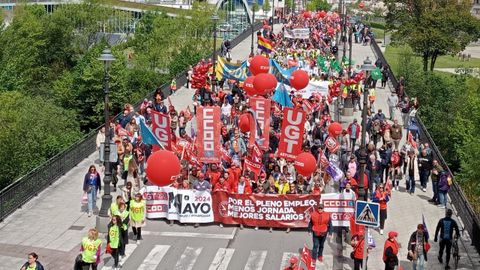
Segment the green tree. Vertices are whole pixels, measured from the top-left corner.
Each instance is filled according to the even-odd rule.
[[[262,8],[264,13],[267,14],[271,9],[270,1],[268,0],[264,0],[263,2],[263,6]]]
[[[0,92],[0,100],[2,100],[2,106],[0,109],[0,120],[2,123],[2,132],[0,132],[0,143],[2,147],[0,154],[0,189],[4,187],[22,175],[26,173],[42,163],[70,145],[82,136],[77,122],[76,122],[74,113],[55,105],[51,102],[39,97],[30,97],[17,91],[11,91],[7,92]]]
[[[471,2],[464,0],[445,0],[441,1],[433,0],[420,0],[416,1],[404,0],[385,0],[388,10],[387,17],[388,29],[395,30],[392,36],[393,43],[405,43],[411,46],[415,53],[421,55],[423,62],[423,71],[429,70],[433,71],[438,56],[445,55],[454,55],[463,50],[471,42],[477,40],[480,36],[480,22],[470,14]]]
[[[308,2],[307,9],[310,11],[319,11],[321,10],[328,11],[331,9],[331,5],[325,0],[312,0]]]

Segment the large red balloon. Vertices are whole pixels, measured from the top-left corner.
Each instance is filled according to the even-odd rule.
[[[299,174],[303,175],[304,176],[308,176],[315,172],[316,168],[316,160],[314,156],[311,153],[307,152],[303,152],[297,156],[295,161],[294,164],[295,168]]]
[[[293,72],[290,78],[290,85],[297,90],[300,90],[304,88],[308,85],[309,81],[309,77],[307,72],[303,70],[297,70]]]
[[[311,12],[310,11],[306,11],[303,13],[303,17],[306,18],[311,18]]]
[[[269,61],[269,59],[261,55],[254,56],[250,63],[250,70],[253,75],[257,75],[263,73],[268,73],[270,68]]]
[[[253,82],[254,82],[255,76],[250,76],[249,78],[248,76],[244,82],[243,87],[244,90],[247,94],[248,95],[252,96],[256,94],[256,90],[255,90]]]
[[[322,18],[323,18],[328,14],[326,12],[322,10],[323,11],[321,11],[317,13],[317,17]]]
[[[248,115],[249,114],[242,114],[241,116],[240,114],[238,126],[240,130],[244,133],[249,132],[250,130],[250,119]]]
[[[343,129],[341,124],[337,122],[333,122],[329,125],[328,129],[328,133],[329,131],[330,136],[334,137],[339,136],[342,132]]]
[[[272,74],[266,73],[262,73],[255,76],[254,82],[253,84],[257,94],[260,95],[265,95],[271,92],[275,89],[277,85],[277,81],[276,77]]]
[[[365,7],[365,3],[364,2],[360,2],[359,4],[359,8],[362,9]]]
[[[174,182],[175,179],[172,179],[172,177],[180,174],[181,167],[180,162],[177,156],[173,152],[165,150],[160,150],[155,152],[148,158],[147,163],[146,174],[150,182],[158,186],[165,186],[169,185]]]

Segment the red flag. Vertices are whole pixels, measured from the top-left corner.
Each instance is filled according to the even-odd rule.
[[[244,161],[244,169],[252,171],[256,176],[260,175],[262,167],[262,164],[258,162],[251,160],[247,157]]]
[[[199,161],[205,163],[219,163],[221,155],[220,150],[221,146],[220,141],[221,133],[220,106],[211,106],[203,107],[201,106],[197,108],[197,115],[198,121],[197,125],[198,133],[197,141],[198,155]]]
[[[252,157],[253,161],[260,162],[262,161],[263,152],[262,151],[257,143],[255,142],[252,146]]]
[[[155,136],[157,139],[163,146],[166,150],[172,150],[172,137],[171,133],[170,120],[168,115],[155,111],[151,110],[152,116],[152,131]]]
[[[270,120],[271,104],[270,100],[266,99],[262,97],[251,97],[249,100],[249,105],[255,113],[255,117],[260,127],[262,136],[259,136],[259,132],[256,130],[257,126],[255,124],[255,129],[250,131],[250,145],[252,145],[254,141],[257,141],[261,149],[268,150],[269,146],[269,140]]]
[[[304,127],[306,117],[306,113],[302,110],[289,108],[284,108],[283,117],[282,128],[282,132],[280,138],[278,149],[278,156],[291,160],[296,158],[296,157],[302,150]]]
[[[303,100],[303,102],[302,106],[305,111],[309,114],[313,113],[313,105],[307,100]]]
[[[307,266],[307,270],[314,270],[315,268],[315,266],[312,267],[312,261],[311,252],[307,247],[305,244],[302,250],[301,257],[301,261]]]
[[[321,164],[322,168],[326,168],[330,165],[329,162],[322,149],[322,151],[319,151],[319,163]]]
[[[415,140],[414,141],[413,136],[411,132],[409,130],[408,132],[407,139],[410,144],[413,148],[417,149],[417,144]]]
[[[331,154],[337,152],[340,147],[340,145],[336,139],[334,137],[328,136],[325,142],[326,146]]]
[[[227,150],[223,147],[220,148],[221,156],[222,156],[221,158],[227,162],[230,163],[232,162],[232,159],[229,154]]]

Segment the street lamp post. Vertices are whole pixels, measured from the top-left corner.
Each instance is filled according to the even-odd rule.
[[[274,29],[275,17],[275,0],[272,0],[272,19],[271,32],[274,33]],[[268,1],[270,0],[266,0],[264,1]]]
[[[112,201],[112,197],[110,193],[110,185],[112,176],[110,160],[110,136],[109,107],[109,75],[108,70],[111,63],[116,60],[114,56],[111,53],[110,49],[107,48],[103,50],[101,56],[97,59],[103,62],[104,66],[104,107],[105,129],[104,157],[105,173],[103,180],[104,186],[104,193],[102,196],[101,208],[98,215],[97,220],[97,229],[101,231],[106,231],[106,226],[109,221],[108,210]]]
[[[218,15],[215,12],[211,18],[213,22],[213,65],[212,84],[212,92],[215,93],[216,79],[216,50],[217,30],[217,23],[219,19]]]
[[[256,0],[253,0],[252,5],[252,12],[251,29],[251,53],[250,53],[253,57],[254,53],[254,30],[255,16]]]
[[[364,61],[360,69],[366,71],[366,77],[364,83],[364,88],[362,118],[361,143],[359,154],[359,162],[360,166],[359,171],[358,199],[360,200],[367,201],[367,187],[364,186],[364,177],[367,160],[366,137],[367,108],[368,90],[371,82],[370,71],[374,70],[375,66],[373,65],[371,60],[367,57]],[[369,229],[367,225],[364,234],[363,261],[362,265],[362,269],[366,270],[367,263],[368,233]]]

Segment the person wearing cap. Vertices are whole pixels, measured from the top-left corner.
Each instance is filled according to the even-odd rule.
[[[424,270],[425,261],[427,261],[427,252],[428,240],[424,231],[424,224],[417,224],[417,230],[411,234],[408,245],[408,252],[407,259],[412,261],[413,270],[420,270]]]
[[[312,212],[311,217],[308,228],[308,233],[312,235],[313,243],[313,247],[311,252],[312,262],[312,267],[314,267],[317,259],[321,262],[323,261],[323,249],[327,234],[331,234],[333,229],[330,214],[324,211],[324,204],[319,202],[317,210]]]
[[[437,225],[435,233],[434,241],[437,242],[439,233],[440,233],[440,248],[438,258],[439,262],[443,264],[443,252],[446,248],[446,262],[445,269],[450,269],[449,265],[450,257],[450,253],[453,239],[458,238],[460,234],[458,226],[456,221],[452,219],[453,210],[447,209],[445,218],[440,219]]]
[[[383,260],[385,264],[385,270],[394,270],[396,266],[397,266],[399,262],[398,257],[399,245],[397,241],[398,233],[394,231],[390,231],[388,234],[388,239],[385,241],[383,255]]]
[[[298,265],[299,260],[298,257],[294,256],[292,256],[289,260],[290,265],[284,268],[283,270],[303,270],[305,269],[299,266]]]

